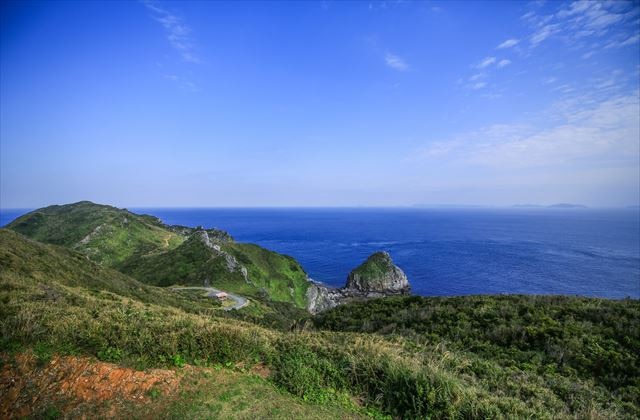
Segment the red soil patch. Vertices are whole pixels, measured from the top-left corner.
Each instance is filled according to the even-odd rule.
[[[34,356],[30,354],[21,354],[11,358],[3,354],[0,381],[0,418],[20,418],[40,413],[53,406],[62,413],[76,417],[87,417],[87,410],[100,410],[102,415],[114,415],[130,402],[137,406],[151,403],[150,390],[154,389],[157,396],[161,395],[168,396],[176,391],[181,380],[175,371],[155,369],[144,372],[120,367],[114,364],[96,361],[86,357],[67,356],[63,357],[56,356],[44,366],[39,366]]]
[[[261,363],[260,363],[253,366],[250,371],[251,373],[259,376],[266,379],[267,378],[271,375],[271,370],[265,365]]]

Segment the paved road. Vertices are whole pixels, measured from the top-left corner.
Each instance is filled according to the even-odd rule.
[[[248,305],[249,301],[245,298],[241,296],[224,291],[211,287],[172,287],[171,290],[204,290],[208,292],[207,296],[212,298],[216,298],[216,294],[222,292],[227,293],[227,297],[235,301],[234,305],[225,308],[223,309],[227,311],[232,310],[236,310],[244,307]]]

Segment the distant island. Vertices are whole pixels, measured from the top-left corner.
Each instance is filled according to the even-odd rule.
[[[517,208],[546,208],[567,209],[580,209],[589,208],[586,206],[581,204],[563,203],[558,203],[550,205],[528,204],[518,204],[511,206]]]

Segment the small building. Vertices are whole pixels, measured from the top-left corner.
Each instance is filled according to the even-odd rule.
[[[219,300],[224,300],[228,298],[228,294],[224,292],[219,292],[215,294],[216,298],[221,299]]]

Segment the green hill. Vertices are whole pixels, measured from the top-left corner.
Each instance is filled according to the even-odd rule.
[[[138,215],[111,206],[99,205],[86,201],[65,205],[55,205],[36,210],[22,216],[9,224],[7,228],[39,241],[67,247],[78,251],[86,255],[94,261],[109,266],[114,267],[133,257],[176,247],[184,240],[182,236],[166,228],[159,219],[152,216]]]
[[[236,243],[227,233],[219,230],[166,225],[153,216],[135,214],[123,209],[83,201],[78,203],[58,206],[51,206],[28,213],[9,224],[7,228],[41,242],[63,246],[81,253],[101,265],[113,268],[151,285],[168,286],[176,284],[198,286],[206,284],[232,292],[278,301],[291,303],[301,308],[306,307],[306,291],[308,284],[306,273],[294,259],[265,249],[256,245]]]
[[[39,299],[44,303],[55,303],[67,296],[69,290],[81,290],[97,296],[113,296],[134,299],[147,304],[155,304],[195,312],[217,306],[215,300],[186,299],[179,294],[160,288],[147,285],[110,268],[96,264],[80,253],[61,247],[46,244],[31,240],[21,235],[6,229],[0,229],[0,276],[6,291],[15,292],[29,291],[28,298]]]

